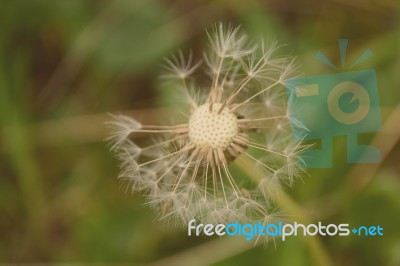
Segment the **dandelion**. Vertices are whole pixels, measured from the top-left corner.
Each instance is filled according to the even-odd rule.
[[[254,45],[239,28],[218,24],[208,34],[210,47],[203,57],[202,61],[195,62],[191,52],[186,60],[182,52],[166,61],[167,73],[163,77],[172,81],[176,89],[180,91],[189,115],[186,123],[171,125],[144,125],[132,118],[124,115],[114,116],[114,120],[107,123],[113,128],[110,137],[111,148],[121,162],[121,172],[119,177],[128,181],[134,191],[142,191],[148,196],[148,204],[156,208],[161,219],[170,219],[185,224],[194,217],[204,223],[223,223],[235,221],[264,221],[269,215],[270,202],[269,195],[279,192],[284,184],[291,184],[300,171],[297,162],[302,145],[291,138],[287,101],[283,83],[295,70],[293,60],[274,56],[277,49],[276,43],[266,44],[262,42]],[[258,182],[252,181],[232,167],[239,157],[246,157],[254,162],[254,167],[263,172],[264,178]],[[134,133],[146,133],[156,136],[154,144],[141,148],[130,139]],[[194,76],[201,68],[207,74],[197,84]],[[200,86],[207,89],[195,91]]]

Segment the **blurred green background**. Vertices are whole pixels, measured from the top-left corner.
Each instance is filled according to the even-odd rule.
[[[384,127],[376,134],[364,134],[361,138],[365,143],[372,142],[382,151],[383,159],[379,165],[350,165],[346,163],[345,137],[334,138],[334,168],[309,170],[288,192],[304,209],[313,222],[334,223],[348,223],[352,225],[381,225],[384,229],[384,237],[326,237],[320,239],[333,265],[400,265],[400,63],[400,3],[396,0],[364,1],[359,0],[261,1],[113,0],[57,0],[1,0],[0,6],[0,264],[41,263],[73,265],[124,265],[153,263],[158,265],[314,265],[308,248],[301,236],[254,247],[242,238],[189,238],[185,230],[155,220],[156,214],[144,205],[144,197],[137,193],[130,193],[117,179],[118,165],[103,141],[108,131],[102,123],[108,119],[106,113],[126,112],[142,120],[158,121],[160,114],[168,114],[171,92],[163,88],[159,79],[161,59],[180,49],[186,51],[192,48],[198,58],[206,45],[205,29],[220,21],[241,25],[254,38],[277,39],[283,46],[281,53],[297,57],[303,75],[331,73],[331,69],[315,60],[314,55],[320,49],[335,63],[341,62],[336,39],[349,38],[348,59],[351,63],[369,47],[375,55],[356,68],[377,70],[379,93]]]

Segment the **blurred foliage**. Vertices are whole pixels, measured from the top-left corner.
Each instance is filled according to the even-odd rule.
[[[202,265],[212,257],[217,265],[311,265],[310,254],[300,237],[262,247],[225,250],[231,247],[221,240],[188,237],[185,230],[155,220],[157,215],[146,207],[142,196],[126,192],[126,184],[120,184],[116,178],[118,167],[103,141],[106,131],[102,123],[108,118],[104,113],[132,110],[142,119],[156,120],[160,115],[147,109],[173,104],[170,99],[172,88],[164,88],[159,79],[161,59],[180,49],[187,51],[192,48],[198,58],[205,45],[204,29],[221,20],[239,24],[255,38],[276,39],[283,44],[282,53],[297,56],[301,72],[308,76],[332,71],[313,58],[317,50],[324,51],[335,63],[340,61],[336,40],[340,38],[349,38],[348,58],[351,62],[369,47],[375,54],[358,69],[374,68],[377,72],[383,120],[387,122],[400,103],[399,4],[397,0],[365,1],[330,0],[326,1],[232,0],[219,1],[151,0],[82,0],[3,0],[0,4],[0,232],[0,262],[9,263],[30,262],[103,263],[107,264],[146,263],[170,256],[169,264],[176,265],[183,262],[184,251],[196,246],[203,247],[189,258],[191,265]],[[400,265],[400,164],[399,126],[394,122],[389,131],[362,136],[365,143],[377,138],[387,155],[379,166],[353,166],[345,163],[345,137],[335,138],[334,152],[335,167],[331,169],[313,169],[288,191],[309,213],[311,219],[325,223],[348,223],[356,225],[382,225],[385,237],[329,237],[321,239],[335,265]]]

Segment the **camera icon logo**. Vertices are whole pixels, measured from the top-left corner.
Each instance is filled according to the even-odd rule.
[[[337,136],[347,136],[347,163],[378,163],[381,157],[380,152],[377,148],[369,145],[362,145],[358,143],[358,134],[379,131],[382,125],[379,103],[376,73],[373,69],[357,71],[343,72],[291,79],[286,81],[286,86],[289,96],[289,110],[294,138],[308,140],[320,140],[320,149],[307,150],[301,154],[301,161],[304,167],[311,168],[332,168],[332,137]],[[347,46],[347,40],[338,40],[342,55],[344,54]],[[319,53],[316,57],[327,64],[335,67],[326,57]],[[357,62],[361,62],[371,53],[369,49]],[[298,126],[297,121],[304,125],[308,132]],[[345,56],[341,57],[343,65]]]

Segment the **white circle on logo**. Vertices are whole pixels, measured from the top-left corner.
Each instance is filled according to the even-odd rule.
[[[335,120],[343,124],[354,124],[359,122],[366,117],[369,111],[370,107],[370,98],[365,88],[359,84],[354,82],[346,81],[347,82],[342,82],[335,86],[331,91],[328,96],[328,108],[329,112]],[[359,104],[357,109],[353,112],[349,113],[344,112],[339,106],[339,100],[341,96],[346,93],[352,93],[353,95],[351,102],[357,99],[359,100]]]

